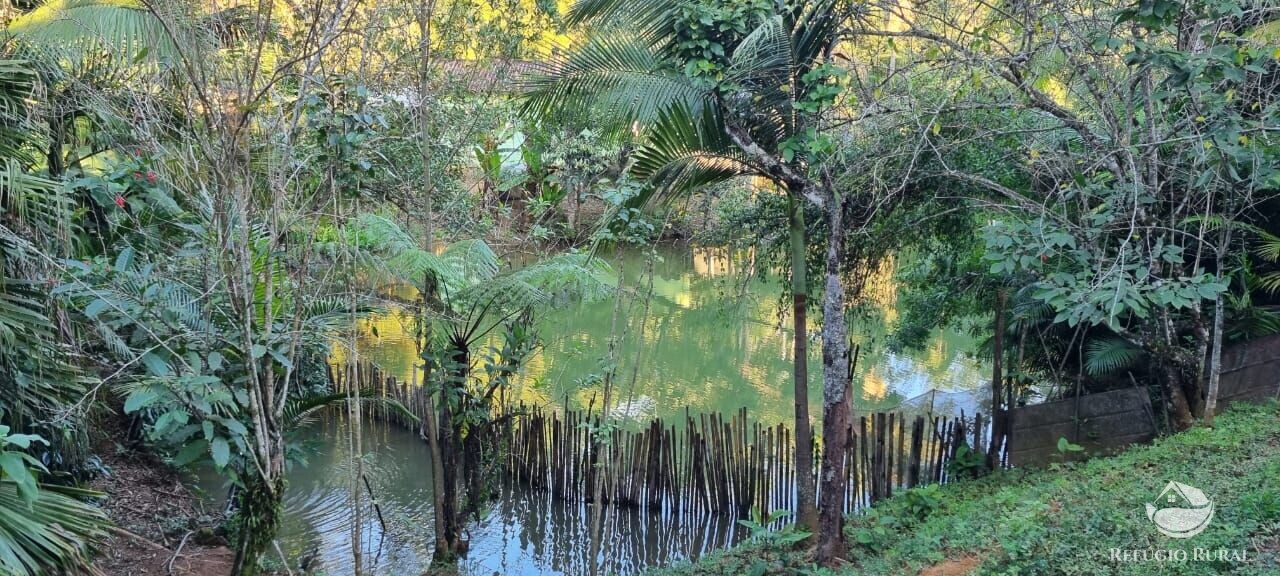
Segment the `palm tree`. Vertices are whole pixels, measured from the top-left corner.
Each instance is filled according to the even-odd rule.
[[[844,202],[832,188],[830,175],[820,170],[820,114],[832,92],[833,80],[827,67],[840,36],[838,27],[848,13],[849,4],[838,0],[816,0],[785,5],[764,2],[748,14],[735,13],[720,21],[726,11],[700,12],[722,8],[670,0],[636,3],[619,0],[579,0],[570,13],[569,22],[595,24],[600,31],[541,75],[527,81],[526,110],[544,117],[553,117],[557,111],[594,107],[613,114],[616,126],[637,125],[642,143],[630,168],[633,175],[651,185],[642,200],[648,202],[667,200],[728,179],[750,177],[765,179],[787,194],[794,343],[794,371],[797,471],[813,471],[811,435],[808,410],[806,232],[805,203],[825,207],[832,226],[824,309],[824,358],[824,367],[824,411],[829,399],[838,413],[847,379],[847,350],[840,279],[832,264],[838,264]],[[799,521],[812,529],[818,528],[814,476],[802,472],[798,478]],[[844,434],[827,434],[828,453],[835,453]],[[710,27],[700,25],[704,15],[714,20]],[[826,419],[829,425],[840,426],[839,417]]]
[[[35,471],[43,471],[44,465],[29,454],[42,449],[51,455],[79,453],[80,431],[66,424],[51,424],[67,405],[81,396],[93,381],[81,373],[51,316],[50,298],[44,284],[70,218],[69,206],[56,184],[27,170],[35,162],[29,153],[40,131],[27,122],[26,103],[35,88],[36,76],[28,62],[0,59],[0,465],[0,572],[22,575],[88,570],[88,554],[92,546],[104,540],[107,521],[100,511],[75,499],[90,494],[69,488],[37,487]],[[52,445],[29,434],[9,434],[10,430],[26,433],[36,432],[57,442]]]
[[[14,41],[6,48],[14,55],[32,62],[44,87],[44,116],[47,120],[46,168],[51,177],[60,178],[70,169],[78,168],[81,161],[110,148],[112,143],[101,138],[102,127],[127,123],[119,117],[117,99],[124,97],[143,75],[167,68],[178,51],[166,34],[160,21],[143,3],[130,0],[111,2],[99,0],[49,0],[11,21],[4,32]],[[181,31],[193,41],[212,42],[192,29]]]

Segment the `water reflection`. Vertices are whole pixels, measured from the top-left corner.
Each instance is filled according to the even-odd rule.
[[[763,281],[751,274],[751,257],[730,257],[727,253],[666,248],[654,268],[652,305],[646,322],[641,302],[623,307],[617,399],[609,411],[618,417],[682,419],[686,411],[732,413],[742,408],[765,426],[790,421],[793,408],[791,377],[792,336],[777,281]],[[632,574],[644,567],[665,564],[729,545],[745,537],[744,529],[728,517],[709,517],[677,523],[672,518],[625,510],[613,510],[598,556],[592,557],[587,508],[579,503],[554,501],[549,494],[509,490],[469,529],[470,553],[463,570],[468,574],[588,574],[594,561],[603,565],[603,573]],[[419,574],[429,561],[433,541],[429,452],[425,442],[401,429],[372,424],[365,430],[368,477],[383,519],[366,503],[360,513],[363,559],[373,574]],[[964,354],[974,346],[972,339],[955,332],[937,333],[922,352],[888,352],[880,342],[896,317],[891,263],[879,270],[865,292],[868,314],[851,330],[864,351],[854,381],[856,407],[864,410],[889,408],[934,389],[959,392],[981,386],[988,369]],[[350,446],[344,421],[329,417],[299,436],[317,446],[310,466],[291,470],[281,540],[289,558],[313,555],[327,574],[352,573],[351,528],[356,518],[351,502]],[[600,389],[581,382],[600,370],[610,336],[614,304],[607,300],[544,312],[538,322],[544,347],[532,356],[508,397],[534,405],[599,406]],[[415,347],[405,312],[395,307],[362,321],[357,347],[362,359],[369,359],[404,381],[414,381]],[[612,261],[631,287],[644,287],[645,256],[626,252]],[[820,347],[814,342],[809,360],[814,415],[820,402]],[[958,395],[925,395],[920,401],[936,407],[961,406]],[[335,345],[335,361],[343,361],[348,351]],[[411,289],[400,288],[399,298],[412,298]]]
[[[621,324],[623,337],[618,353],[620,389],[616,401],[642,417],[679,417],[687,407],[694,412],[733,412],[744,407],[765,425],[789,421],[792,413],[792,335],[778,280],[764,281],[752,274],[751,254],[732,256],[723,251],[666,247],[654,267],[653,298],[647,322],[642,325],[643,303],[624,306]],[[893,263],[886,263],[872,278],[864,293],[867,315],[852,328],[863,353],[855,380],[855,401],[859,409],[889,408],[932,389],[968,390],[982,385],[988,369],[965,354],[976,345],[970,337],[956,332],[937,332],[923,351],[903,353],[888,352],[883,344],[887,326],[896,319]],[[587,375],[602,373],[601,360],[606,354],[612,323],[613,301],[603,301],[543,312],[538,322],[544,347],[531,358],[510,397],[532,404],[586,406],[601,395],[598,388],[581,384]],[[359,347],[362,355],[408,381],[416,353],[403,311],[393,307],[364,321]],[[629,288],[644,290],[645,256],[638,252],[627,252],[618,257],[606,255],[626,277]],[[815,411],[820,404],[820,347],[816,341],[810,345],[811,397]],[[644,401],[646,410],[635,410],[637,401]]]
[[[474,575],[509,574],[513,575],[558,574],[573,576],[591,574],[593,562],[605,574],[634,574],[646,567],[667,564],[735,544],[747,535],[745,529],[727,516],[706,516],[677,522],[673,517],[622,509],[610,509],[597,556],[592,558],[589,507],[580,503],[555,500],[547,493],[507,487],[481,520],[469,525],[470,552],[462,564],[462,573]],[[424,442],[404,429],[366,422],[366,471],[379,509],[374,511],[364,491],[361,519],[365,573],[390,575],[421,574],[429,564],[433,542],[429,453]],[[352,532],[355,516],[350,497],[352,489],[346,420],[329,414],[298,435],[310,442],[315,454],[308,466],[291,469],[280,536],[283,551],[290,558],[312,557],[324,574],[352,574]]]

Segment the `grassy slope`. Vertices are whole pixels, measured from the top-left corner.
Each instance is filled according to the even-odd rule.
[[[854,545],[851,564],[836,574],[914,574],[959,558],[981,563],[974,574],[1263,574],[1280,575],[1280,407],[1272,403],[1262,406],[1240,406],[1218,419],[1216,429],[1194,429],[1118,455],[1078,464],[1052,465],[1048,469],[1007,471],[978,480],[925,489],[937,506],[919,521],[911,510],[922,498],[901,495],[875,506],[868,514],[853,518],[846,531]],[[661,571],[670,575],[828,573],[808,568],[810,561],[801,551],[788,551],[768,537],[694,563]],[[1146,518],[1144,505],[1157,496],[1169,479],[1201,488],[1217,505],[1211,526],[1198,536],[1180,541],[1161,536]],[[1110,560],[1109,549],[1248,549],[1247,563],[1213,562],[1118,562]]]

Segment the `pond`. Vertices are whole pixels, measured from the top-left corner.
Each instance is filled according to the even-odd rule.
[[[591,574],[594,564],[600,574],[634,574],[646,567],[664,565],[737,543],[748,535],[748,531],[729,516],[703,515],[698,522],[675,522],[675,518],[631,509],[611,509],[602,532],[605,536],[593,561],[589,510],[581,503],[555,500],[548,493],[506,488],[478,521],[473,519],[468,528],[470,551],[461,566],[463,574],[482,576],[494,575]],[[365,423],[367,490],[361,485],[363,503],[361,520],[365,574],[419,575],[429,563],[433,545],[432,481],[427,444],[416,435],[392,425]],[[310,557],[323,573],[332,576],[352,573],[352,548],[351,461],[346,417],[331,415],[319,419],[301,434],[317,451],[305,467],[297,466],[290,471],[279,538],[284,554],[292,559]],[[372,493],[378,509],[371,507],[368,494]]]
[[[745,407],[751,417],[769,425],[792,420],[791,323],[781,310],[778,281],[743,280],[743,266],[751,266],[750,257],[733,257],[722,251],[667,247],[654,267],[653,296],[647,319],[641,302],[623,308],[618,324],[622,340],[618,348],[619,400],[611,409],[638,419],[682,417],[685,411],[730,413]],[[463,566],[465,574],[593,574],[634,574],[645,567],[663,565],[736,543],[748,535],[735,518],[717,517],[682,523],[658,515],[626,510],[612,510],[598,556],[592,559],[588,510],[579,503],[554,501],[544,494],[509,489],[468,529],[471,550]],[[860,360],[854,381],[856,409],[888,409],[934,390],[957,401],[955,406],[934,405],[937,411],[973,409],[972,395],[963,393],[982,386],[990,371],[967,354],[976,343],[961,333],[936,333],[922,352],[890,352],[881,344],[886,326],[896,319],[891,264],[878,272],[866,293],[870,312],[855,330],[855,340],[867,351]],[[377,500],[379,510],[362,509],[366,574],[419,574],[429,560],[432,543],[431,483],[428,446],[413,433],[379,424],[367,424],[364,439],[370,491]],[[327,575],[352,573],[350,447],[344,419],[329,415],[300,435],[315,450],[308,465],[291,469],[280,541],[288,557],[315,556]],[[601,373],[613,322],[612,300],[561,307],[544,313],[538,321],[543,346],[529,361],[512,394],[522,402],[549,407],[600,405],[600,390],[588,376]],[[409,381],[416,351],[402,312],[393,308],[365,319],[357,350],[387,371]],[[630,288],[646,291],[645,256],[637,251],[610,258]],[[819,415],[821,371],[818,341],[810,345],[811,411]]]
[[[617,381],[615,396],[636,419],[680,417],[685,411],[730,413],[745,407],[753,418],[769,425],[793,420],[792,352],[793,348],[789,302],[780,302],[781,286],[778,280],[742,279],[744,268],[751,266],[749,255],[731,255],[722,250],[666,246],[654,266],[653,296],[647,318],[641,301],[624,307],[618,324]],[[966,355],[977,345],[971,337],[957,332],[938,332],[920,352],[890,352],[883,344],[886,328],[898,318],[894,305],[896,291],[890,263],[874,274],[865,293],[867,312],[851,331],[863,351],[854,380],[856,409],[886,409],[933,390],[966,391],[981,385],[990,373],[984,364]],[[614,302],[607,300],[544,311],[538,321],[543,347],[525,366],[513,395],[527,404],[584,407],[601,401],[601,387],[583,384],[602,371],[613,323]],[[394,308],[364,320],[359,354],[402,380],[409,381],[415,360],[415,345],[403,312]],[[605,256],[626,279],[626,289],[646,292],[645,254],[631,251]],[[820,407],[821,373],[820,341],[809,343],[810,402],[815,415]],[[819,327],[813,321],[809,335],[815,336]],[[335,348],[335,356],[346,356],[341,348]]]

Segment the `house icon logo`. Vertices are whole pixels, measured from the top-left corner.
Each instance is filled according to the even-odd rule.
[[[1214,504],[1200,489],[1171,480],[1159,495],[1155,502],[1146,504],[1147,517],[1156,527],[1160,533],[1172,538],[1184,539],[1192,537],[1200,533],[1208,526],[1214,514]]]

